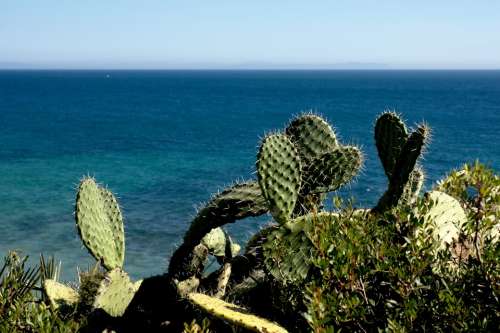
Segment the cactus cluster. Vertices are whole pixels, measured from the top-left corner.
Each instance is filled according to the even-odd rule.
[[[257,179],[234,184],[216,195],[198,211],[184,237],[183,242],[172,255],[167,273],[161,276],[161,283],[174,292],[164,302],[171,307],[196,306],[217,318],[256,332],[287,332],[283,327],[251,314],[239,304],[226,303],[227,299],[243,302],[256,295],[271,303],[275,297],[288,297],[287,289],[302,288],[312,272],[314,259],[317,255],[315,226],[351,218],[353,214],[360,222],[369,215],[380,216],[398,206],[413,207],[417,201],[424,200],[428,205],[425,211],[415,211],[415,215],[423,221],[422,225],[414,230],[416,237],[423,233],[431,235],[436,253],[446,249],[457,240],[467,217],[459,202],[451,196],[439,191],[428,192],[423,198],[419,196],[424,180],[424,172],[417,162],[429,137],[429,129],[423,124],[411,132],[395,112],[385,112],[377,120],[375,126],[375,142],[380,160],[388,180],[388,187],[374,208],[354,208],[346,217],[342,211],[325,211],[322,206],[327,193],[337,190],[352,180],[359,172],[363,163],[363,155],[358,147],[341,144],[330,124],[318,115],[304,114],[291,121],[284,131],[266,135],[261,142],[256,161]],[[97,184],[94,179],[87,177],[80,182],[77,195],[75,216],[78,232],[85,246],[102,267],[81,275],[81,284],[78,291],[52,280],[45,280],[44,289],[54,308],[63,304],[89,307],[91,311],[101,309],[113,317],[122,317],[141,287],[142,280],[133,283],[123,269],[125,246],[123,219],[117,200],[111,192]],[[240,246],[233,241],[222,226],[249,217],[259,216],[269,212],[274,221],[251,238],[242,255]],[[205,273],[205,265],[210,254],[216,258],[221,267],[213,272]],[[178,319],[174,310],[167,321]],[[168,315],[166,307],[161,315],[153,315],[163,318]],[[141,311],[147,307],[140,303],[138,307]]]

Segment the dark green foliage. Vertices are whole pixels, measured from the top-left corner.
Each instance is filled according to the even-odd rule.
[[[27,268],[26,263],[27,257],[20,257],[16,252],[11,252],[4,258],[2,266],[0,266],[0,332],[27,332],[40,333],[63,332],[76,332],[85,322],[85,318],[80,318],[77,320],[67,316],[57,314],[45,303],[39,302],[40,296],[40,283],[42,276],[47,273],[42,271],[48,267],[40,268],[40,266],[32,268]]]
[[[313,242],[319,255],[313,260],[316,271],[308,286],[308,319],[313,332],[330,332],[338,330],[359,331],[389,330],[394,331],[498,331],[500,284],[500,245],[491,241],[483,245],[480,259],[454,260],[454,265],[450,265],[452,248],[445,248],[436,255],[429,234],[414,231],[425,223],[421,213],[427,209],[427,203],[421,198],[412,208],[398,206],[380,215],[368,215],[359,219],[348,206],[339,216],[331,215],[331,221],[320,220],[316,221]],[[480,173],[486,185],[497,180],[492,172],[477,164],[474,170]],[[488,211],[496,209],[500,203],[497,196],[489,196],[483,208]],[[454,193],[460,185],[449,179],[438,187]],[[462,195],[462,199],[482,200],[479,196],[471,197]]]

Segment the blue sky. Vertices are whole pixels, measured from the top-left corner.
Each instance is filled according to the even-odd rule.
[[[468,0],[376,1],[337,0],[333,1],[255,0],[210,1],[204,0],[153,1],[101,0],[74,1],[0,0],[0,67],[67,68],[348,68],[500,68],[500,1]]]

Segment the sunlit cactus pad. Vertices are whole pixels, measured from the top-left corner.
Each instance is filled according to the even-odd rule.
[[[255,332],[268,333],[285,333],[289,331],[274,323],[250,313],[244,308],[204,294],[198,293],[192,293],[187,296],[189,300],[210,314],[233,324]]]
[[[114,317],[122,316],[140,286],[142,281],[137,281],[136,283],[132,283],[129,278],[128,275],[119,268],[115,268],[106,274],[98,289],[94,302],[94,308],[102,309],[110,315]]]
[[[72,305],[77,303],[79,298],[78,292],[72,288],[68,286],[51,279],[46,279],[43,284],[43,289],[53,307],[57,308],[62,305]]]
[[[98,260],[101,261],[104,267],[109,270],[114,268],[123,266],[124,258],[124,229],[121,211],[115,198],[111,192],[97,184],[93,178],[86,177],[82,180],[79,187],[76,202],[76,222],[78,230],[84,244],[92,255]]]

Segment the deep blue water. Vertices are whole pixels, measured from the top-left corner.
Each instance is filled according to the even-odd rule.
[[[357,197],[360,205],[371,205],[384,190],[385,179],[373,145],[373,124],[376,116],[386,109],[394,109],[403,114],[409,124],[425,121],[433,128],[433,136],[423,161],[427,176],[426,187],[430,186],[450,169],[477,158],[500,171],[500,71],[18,71],[0,71],[0,255],[11,249],[21,250],[35,259],[41,251],[63,261],[63,278],[76,278],[76,266],[85,267],[93,261],[82,245],[76,233],[73,215],[75,188],[82,175],[93,175],[117,194],[123,207],[126,227],[126,270],[136,278],[165,271],[171,253],[180,240],[198,206],[214,192],[235,180],[254,178],[255,157],[259,140],[266,132],[283,127],[292,116],[309,109],[328,117],[344,143],[360,144],[366,155],[365,168],[355,183],[344,191],[344,195]],[[228,229],[239,240],[247,239],[265,220],[255,219],[235,224]]]

